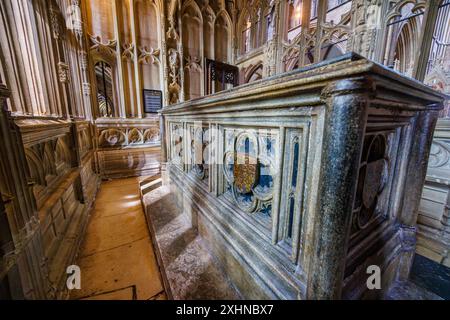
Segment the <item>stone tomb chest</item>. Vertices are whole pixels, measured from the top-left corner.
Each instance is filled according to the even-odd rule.
[[[395,282],[407,279],[415,248],[417,213],[425,175],[434,126],[445,97],[420,83],[354,54],[347,54],[337,59],[317,64],[200,99],[168,107],[162,111],[167,147],[167,172],[170,184],[185,212],[244,298],[305,299],[336,299],[381,298]],[[370,265],[377,265],[382,273],[381,290],[368,290],[366,283],[368,277],[367,270]]]

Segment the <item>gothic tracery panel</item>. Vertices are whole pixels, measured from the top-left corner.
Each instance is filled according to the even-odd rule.
[[[276,130],[245,130],[234,128],[224,128],[225,139],[224,146],[223,170],[224,182],[224,196],[236,203],[239,209],[252,215],[262,224],[268,227],[273,215],[272,211],[273,207],[274,185],[276,177],[276,161],[278,154],[276,147],[278,144],[278,134]]]

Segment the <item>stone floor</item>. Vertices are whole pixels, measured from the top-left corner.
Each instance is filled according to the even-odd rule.
[[[388,300],[443,300],[441,297],[430,291],[429,291],[422,287],[417,285],[411,281],[402,282],[394,284],[390,290],[387,294],[385,298]]]
[[[147,183],[143,181],[141,185],[143,196],[143,201],[146,208],[147,220],[155,241],[157,253],[161,262],[164,277],[168,290],[167,295],[173,299],[194,300],[233,300],[240,299],[239,294],[229,281],[207,249],[204,241],[192,227],[187,218],[178,208],[168,186],[163,186],[157,181]]]
[[[138,178],[129,178],[104,182],[99,191],[78,260],[78,265],[81,270],[81,290],[73,290],[71,299],[120,300],[139,300],[156,299],[160,300],[166,298],[159,270],[153,249],[140,199]]]
[[[412,268],[410,277],[412,282],[436,294],[446,300],[450,300],[450,268],[418,254],[416,254]]]

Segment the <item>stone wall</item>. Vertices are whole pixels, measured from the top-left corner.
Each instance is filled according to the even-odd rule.
[[[28,299],[63,299],[69,296],[66,284],[66,268],[74,263],[80,246],[100,181],[93,169],[94,159],[94,147],[92,143],[91,126],[88,121],[79,121],[75,122],[59,119],[14,118],[3,108],[1,127],[5,147],[14,148],[2,152],[2,166],[4,174],[1,180],[2,186],[2,198],[9,193],[12,197],[6,205],[7,215],[2,227],[6,233],[11,235],[8,242],[4,244],[4,249],[10,249],[2,253],[2,282],[11,280],[3,277],[15,268],[19,269],[20,279],[8,285],[15,291],[22,291],[22,297]],[[25,259],[24,254],[34,262],[25,269],[20,261]],[[18,186],[24,188],[20,192]]]

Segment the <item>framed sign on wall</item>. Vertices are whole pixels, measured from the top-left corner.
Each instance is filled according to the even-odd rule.
[[[161,108],[162,110],[162,91],[158,90],[155,90],[143,89],[143,93],[144,111],[146,113],[157,113]]]

